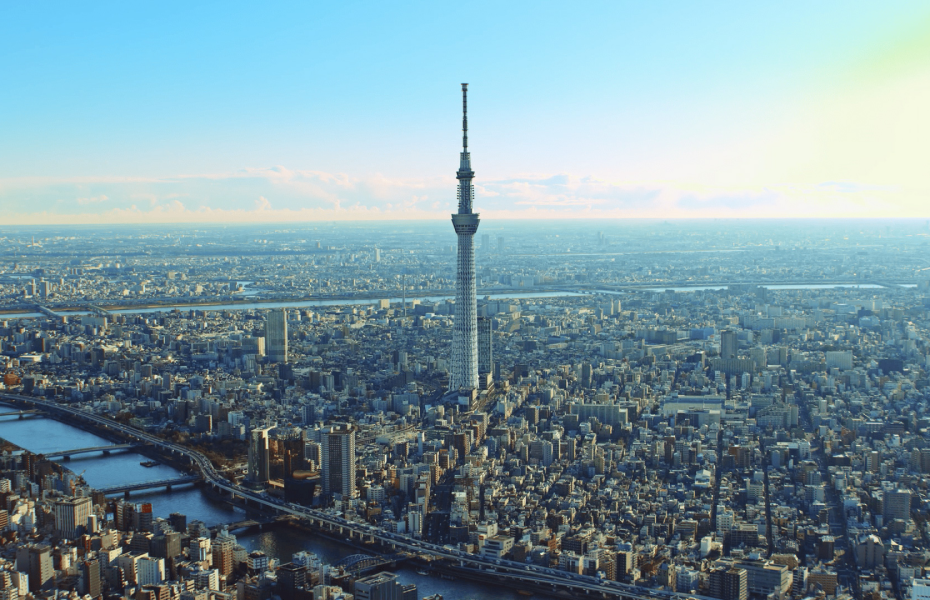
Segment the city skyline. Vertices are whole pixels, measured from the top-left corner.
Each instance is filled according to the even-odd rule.
[[[582,11],[552,4],[527,12],[527,5],[475,6],[487,16],[470,36],[468,66],[450,70],[440,60],[461,53],[460,40],[446,34],[447,11],[426,5],[387,9],[283,7],[264,13],[208,6],[142,14],[142,8],[97,6],[84,12],[63,5],[53,16],[29,6],[9,10],[0,49],[8,84],[0,95],[0,122],[6,143],[0,149],[0,203],[7,223],[285,222],[330,220],[445,219],[455,206],[442,158],[451,141],[451,119],[439,108],[448,105],[450,83],[465,80],[480,84],[486,97],[476,116],[485,162],[476,209],[489,218],[608,218],[927,217],[927,181],[922,175],[922,142],[930,132],[927,106],[930,50],[924,35],[930,9],[919,2],[884,5],[826,3],[767,8],[737,5],[715,11],[684,5],[661,8],[626,4],[592,4]]]

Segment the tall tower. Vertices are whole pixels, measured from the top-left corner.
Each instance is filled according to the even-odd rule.
[[[456,290],[456,298],[452,347],[452,360],[449,390],[456,391],[463,388],[474,389],[478,387],[478,357],[477,312],[474,253],[473,241],[479,222],[478,214],[472,212],[473,189],[472,180],[475,173],[471,170],[470,157],[467,145],[467,83],[462,83],[463,101],[463,150],[460,155],[460,165],[457,175],[458,183],[458,212],[452,215],[452,221],[458,239]]]

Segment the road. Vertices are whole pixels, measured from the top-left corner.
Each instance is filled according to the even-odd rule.
[[[553,591],[562,588],[576,593],[595,594],[632,600],[683,599],[713,600],[697,596],[661,590],[653,590],[633,585],[508,560],[489,558],[467,553],[450,546],[443,546],[382,530],[367,523],[348,521],[336,514],[285,503],[262,493],[246,489],[230,482],[217,472],[209,460],[198,452],[104,417],[68,406],[31,397],[0,393],[2,400],[17,404],[27,403],[50,412],[63,414],[156,446],[167,452],[185,456],[199,469],[206,483],[217,490],[224,491],[270,510],[292,515],[338,531],[371,539],[394,549],[449,560],[461,567],[483,571],[491,575],[517,583],[551,586]]]
[[[844,553],[843,557],[835,563],[838,583],[853,591],[854,598],[861,598],[861,590],[857,566],[855,560],[855,549],[853,544],[849,541],[847,533],[847,520],[841,504],[842,500],[832,484],[828,464],[828,459],[821,441],[812,456],[818,466],[824,486],[824,498],[829,510],[828,522],[830,534],[834,536],[835,544],[835,549],[843,549]],[[801,401],[799,405],[799,417],[806,431],[813,431],[813,426],[807,402]]]

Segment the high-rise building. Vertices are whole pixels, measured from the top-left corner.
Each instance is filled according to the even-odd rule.
[[[334,426],[332,430],[323,436],[322,447],[322,472],[323,494],[328,495],[340,494],[346,498],[355,497],[355,433],[350,426]]]
[[[218,535],[212,544],[211,552],[212,556],[212,565],[222,576],[229,575],[235,567],[234,556],[236,542],[235,536],[225,535]]]
[[[472,212],[474,191],[472,183],[474,172],[471,168],[467,132],[467,83],[462,83],[463,101],[463,150],[460,155],[460,167],[457,173],[458,184],[458,212],[452,215],[452,221],[458,240],[455,313],[453,327],[451,371],[449,381],[449,390],[454,392],[460,389],[477,389],[478,382],[477,306],[473,239],[479,224],[478,214]]]
[[[865,470],[876,474],[879,470],[881,465],[881,457],[880,452],[874,451],[865,452],[864,459]]]
[[[735,331],[730,330],[721,331],[721,343],[720,358],[727,359],[737,358],[738,347],[737,346],[737,335]]]
[[[291,562],[279,566],[276,572],[277,576],[278,592],[283,600],[293,600],[298,598],[298,590],[304,587],[307,582],[307,569],[305,566]]]
[[[580,380],[582,387],[589,388],[593,386],[593,366],[587,362],[583,362],[581,366],[580,373]]]
[[[92,500],[88,497],[65,497],[55,501],[53,505],[56,531],[62,538],[75,539],[85,532],[88,520],[92,510]]]
[[[716,598],[723,600],[747,600],[748,596],[748,578],[746,570],[738,568],[733,567],[729,568],[722,568],[712,571],[710,575],[710,596]]]
[[[493,352],[492,341],[492,322],[490,318],[480,317],[477,321],[478,351],[478,374],[492,373]]]
[[[287,314],[286,309],[276,309],[271,311],[266,318],[265,325],[265,344],[266,354],[269,361],[283,363],[287,362],[288,345],[287,338]]]
[[[885,549],[881,539],[874,534],[870,534],[859,540],[855,548],[856,554],[856,562],[860,569],[873,569],[883,564],[884,562]]]
[[[212,542],[210,538],[202,537],[198,537],[190,540],[189,547],[189,555],[192,561],[199,562],[207,561],[212,559]]]
[[[34,592],[54,583],[55,572],[52,561],[50,547],[46,545],[30,545],[18,547],[17,551],[16,566],[17,571],[28,573],[29,591]]]
[[[81,592],[94,598],[98,598],[101,594],[101,569],[99,559],[94,559],[86,560],[81,563]]]
[[[181,554],[181,534],[176,531],[164,531],[151,539],[150,551],[150,555],[166,559],[173,558]]]
[[[161,583],[165,580],[165,563],[164,559],[144,555],[140,556],[136,564],[136,573],[138,585],[153,585]]]
[[[884,492],[883,505],[883,509],[884,517],[889,520],[898,519],[909,521],[911,508],[911,492],[908,490],[896,490]]]
[[[268,436],[270,428],[252,430],[248,450],[248,477],[251,481],[260,483],[267,482],[270,478],[270,463],[269,440]]]
[[[183,532],[187,530],[187,518],[184,514],[175,512],[169,515],[169,521],[173,529],[178,532]]]

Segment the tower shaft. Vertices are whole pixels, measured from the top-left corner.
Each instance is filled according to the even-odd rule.
[[[452,359],[449,387],[450,392],[465,388],[473,389],[478,387],[478,350],[476,284],[473,239],[479,223],[478,213],[472,213],[473,203],[473,176],[467,144],[467,84],[463,83],[463,149],[460,155],[460,166],[456,176],[458,180],[458,212],[452,215],[452,220],[458,239],[456,283],[456,302],[453,326]]]

